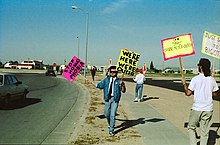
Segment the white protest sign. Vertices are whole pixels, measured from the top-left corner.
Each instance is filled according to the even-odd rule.
[[[203,37],[202,47],[202,51],[201,52],[207,55],[214,57],[218,59],[220,59],[220,36],[217,35],[209,32],[205,31]]]

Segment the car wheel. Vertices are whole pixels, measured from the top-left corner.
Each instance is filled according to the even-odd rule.
[[[23,93],[22,99],[25,100],[28,93],[28,91],[26,90],[24,90],[24,95]]]

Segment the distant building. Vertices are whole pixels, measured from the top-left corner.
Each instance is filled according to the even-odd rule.
[[[13,64],[11,63],[7,62],[4,64],[4,68],[12,68],[16,69],[17,65],[18,64]]]
[[[179,73],[180,72],[180,68],[178,67],[168,67],[164,69],[162,73]]]
[[[8,68],[21,69],[43,69],[44,65],[43,66],[43,61],[41,60],[38,61],[34,60],[24,60],[26,61],[22,61],[20,64],[16,64],[6,63],[4,66],[4,68]]]
[[[184,73],[187,74],[185,73],[198,74],[199,73],[198,68],[192,68],[188,69],[183,69]]]

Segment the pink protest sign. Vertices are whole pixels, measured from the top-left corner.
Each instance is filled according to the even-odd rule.
[[[84,66],[85,63],[75,56],[74,56],[68,64],[63,73],[62,72],[62,76],[64,76],[67,80],[71,82],[74,81],[74,80],[78,74]]]
[[[174,37],[161,40],[163,51],[164,59],[165,61],[170,59],[179,57],[183,56],[187,56],[190,55],[195,54],[194,47],[192,39],[192,35],[190,34],[183,34],[185,35],[176,36]]]

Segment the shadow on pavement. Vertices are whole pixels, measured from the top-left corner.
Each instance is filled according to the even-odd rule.
[[[158,96],[150,96],[144,95],[142,101],[143,102],[150,100],[156,99],[160,99],[159,98]]]
[[[218,133],[217,133],[220,127],[220,123],[212,123],[211,127],[216,127],[214,128],[218,127],[217,128],[216,132],[215,130],[211,130],[209,131],[209,135],[208,144],[206,145],[215,145],[216,144],[216,140],[220,138],[220,134],[219,136]],[[188,122],[185,122],[184,125],[185,129],[188,125]],[[196,138],[200,138],[200,136],[199,136]],[[198,126],[199,128],[199,123]]]
[[[116,129],[119,128],[119,129],[115,131],[115,135],[116,134],[122,131],[127,129],[128,128],[141,124],[145,124],[147,122],[152,122],[154,123],[166,120],[164,119],[158,118],[154,118],[146,120],[144,119],[146,118],[138,118],[140,119],[132,120],[117,119],[115,120],[122,121],[124,122],[120,124],[122,125],[120,125],[115,127]]]
[[[216,140],[220,138],[220,135],[217,134],[219,127],[216,131],[212,130],[209,131],[209,135],[208,144],[206,145],[215,145],[216,144]]]
[[[35,104],[41,102],[41,99],[33,98],[26,98],[25,100],[21,100],[13,101],[8,104],[3,103],[5,102],[0,102],[0,110],[11,110],[23,108],[27,106]]]

